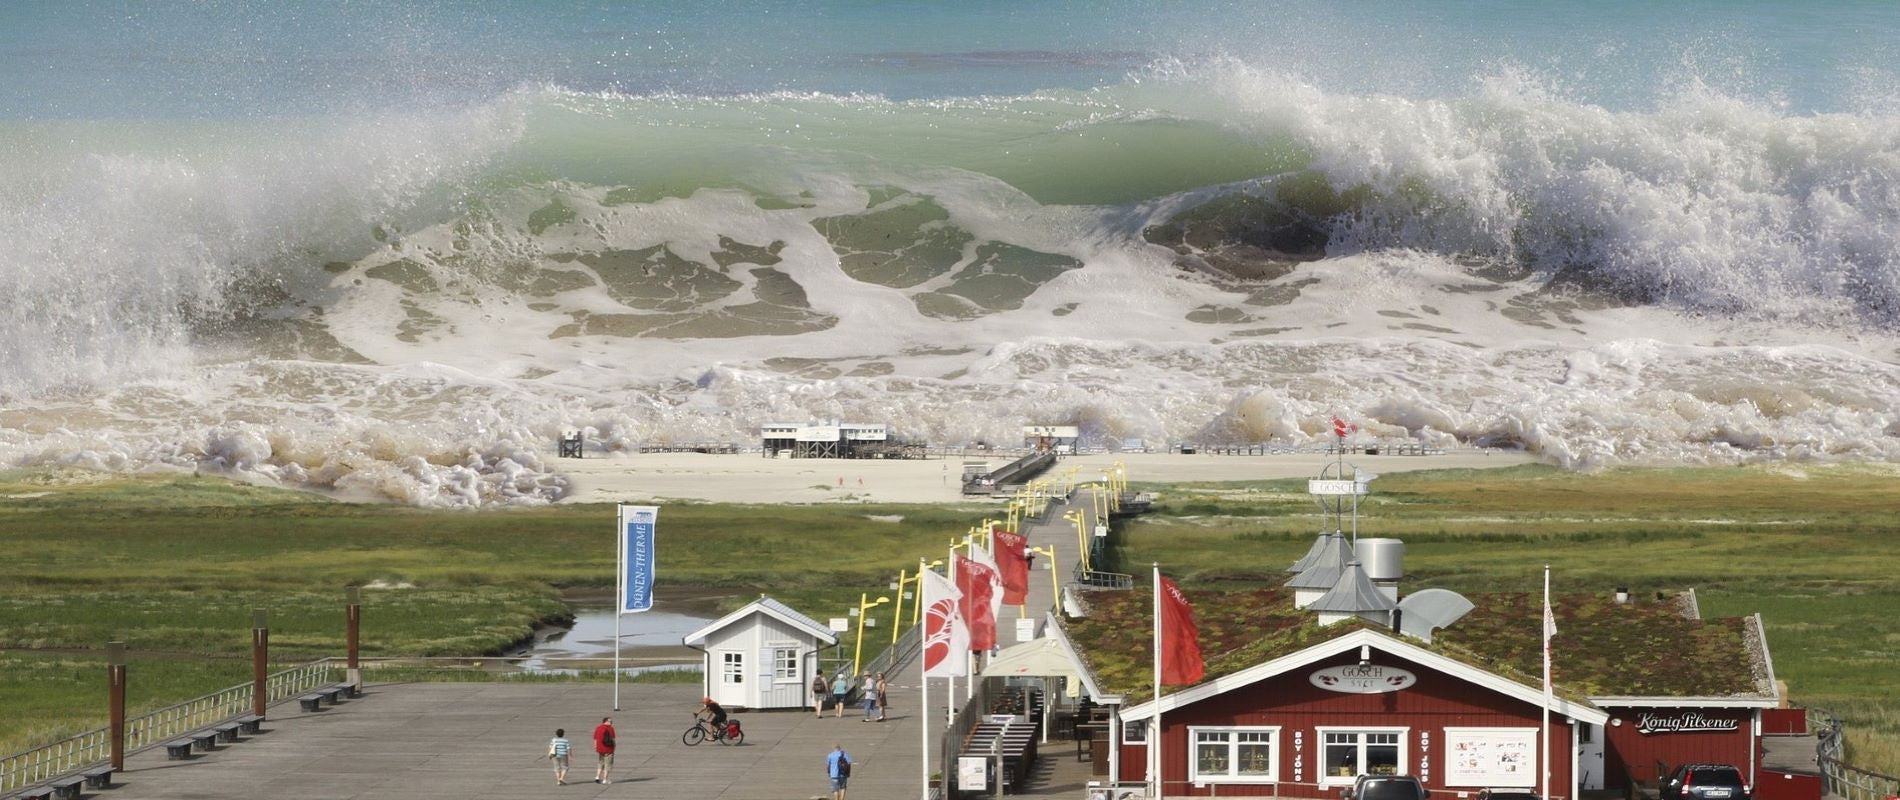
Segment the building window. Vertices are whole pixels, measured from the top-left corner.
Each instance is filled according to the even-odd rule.
[[[1322,727],[1317,729],[1322,741],[1319,755],[1322,760],[1320,775],[1323,784],[1349,784],[1359,774],[1387,775],[1408,773],[1404,740],[1405,728],[1383,728],[1343,729]]]
[[[727,652],[723,654],[722,671],[722,683],[730,685],[743,684],[744,680],[743,653]]]
[[[1189,779],[1196,784],[1264,782],[1277,781],[1277,753],[1278,727],[1189,727],[1189,735],[1193,745]]]
[[[800,662],[798,650],[794,647],[773,647],[773,654],[774,671],[773,675],[775,682],[784,683],[800,683]]]
[[[1125,744],[1145,744],[1146,736],[1146,720],[1124,721],[1122,741]]]

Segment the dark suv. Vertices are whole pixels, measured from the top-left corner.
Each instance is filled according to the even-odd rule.
[[[1750,800],[1752,793],[1751,788],[1737,767],[1725,764],[1684,764],[1675,768],[1660,788],[1660,800]]]
[[[1426,800],[1430,794],[1416,777],[1408,775],[1360,775],[1356,779],[1352,787],[1342,791],[1341,795],[1344,800]]]

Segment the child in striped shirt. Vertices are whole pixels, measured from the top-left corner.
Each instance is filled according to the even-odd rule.
[[[557,785],[565,785],[565,779],[569,766],[570,743],[565,737],[565,729],[557,729],[549,747],[548,757],[553,763]]]

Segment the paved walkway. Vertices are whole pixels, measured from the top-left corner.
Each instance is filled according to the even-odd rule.
[[[918,724],[914,693],[897,693],[889,722],[862,723],[848,711],[842,719],[790,711],[738,713],[747,733],[743,746],[684,745],[680,739],[700,696],[697,686],[622,684],[622,711],[610,712],[611,688],[605,684],[372,684],[363,697],[317,713],[303,713],[294,704],[274,707],[264,732],[184,762],[166,762],[163,748],[131,757],[117,787],[97,796],[115,798],[229,798],[291,800],[346,798],[692,798],[696,800],[780,800],[830,796],[823,760],[834,744],[843,744],[857,763],[851,787],[854,799],[918,797]],[[595,723],[612,713],[620,735],[612,785],[591,784],[595,763],[590,736]],[[555,786],[545,752],[556,727],[566,727],[575,752],[568,786]]]

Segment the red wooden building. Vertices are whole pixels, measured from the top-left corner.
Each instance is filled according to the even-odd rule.
[[[1086,695],[1112,710],[1102,780],[1122,786],[1145,785],[1159,713],[1160,777],[1166,796],[1266,796],[1333,799],[1360,773],[1416,774],[1438,798],[1464,797],[1486,787],[1540,790],[1545,700],[1541,677],[1541,602],[1523,594],[1476,595],[1472,610],[1450,626],[1415,637],[1357,615],[1327,625],[1310,609],[1294,608],[1294,593],[1285,589],[1248,592],[1191,592],[1208,671],[1200,684],[1166,688],[1159,703],[1153,699],[1148,591],[1086,594],[1084,615],[1056,621],[1052,632],[1073,655]],[[1757,800],[1802,800],[1809,784],[1794,792],[1761,767],[1762,713],[1781,704],[1759,618],[1701,619],[1691,594],[1642,602],[1577,594],[1557,598],[1549,736],[1549,795],[1566,800],[1653,782],[1677,763],[1712,762],[1736,765],[1761,792]]]

